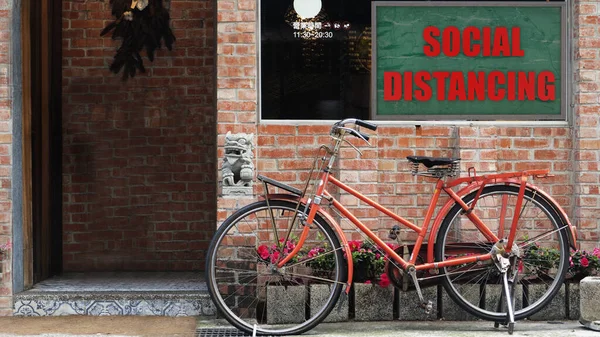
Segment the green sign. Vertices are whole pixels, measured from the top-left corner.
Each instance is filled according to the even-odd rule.
[[[564,3],[548,2],[473,3],[431,2],[373,2],[373,75],[373,119],[462,119],[477,120],[564,119],[566,106],[566,89],[562,79],[566,78],[565,39],[566,7]]]

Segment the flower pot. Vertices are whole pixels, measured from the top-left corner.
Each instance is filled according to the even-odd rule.
[[[307,288],[303,286],[268,285],[266,289],[267,291],[267,304],[266,302],[267,320],[267,324],[279,324],[300,323],[305,321],[305,307],[307,292]]]
[[[431,301],[433,305],[433,311],[428,315],[426,314],[424,309],[420,307],[421,303],[416,290],[408,291],[407,292],[399,291],[399,297],[398,308],[399,320],[408,321],[412,321],[437,320],[437,286],[432,286],[434,287],[421,288],[423,296],[426,301]]]
[[[369,267],[370,267],[368,262],[360,261],[359,261],[353,264],[353,282],[358,283],[363,283],[369,279],[371,275],[369,275]]]
[[[322,309],[326,301],[331,294],[330,285],[324,284],[314,284],[310,286],[310,298],[311,316],[315,315],[317,311]],[[336,305],[323,322],[334,322],[347,321],[349,308],[348,303],[348,297],[345,292],[342,292]]]
[[[355,300],[355,320],[360,321],[374,321],[393,320],[393,311],[394,289],[392,286],[384,288],[374,284],[355,283],[353,286],[354,288]]]

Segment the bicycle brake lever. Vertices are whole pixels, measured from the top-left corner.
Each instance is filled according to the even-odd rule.
[[[346,127],[340,127],[337,129],[339,129],[351,134],[356,137],[362,140],[367,143],[369,147],[373,147],[371,143],[364,137],[362,133],[355,129]]]
[[[344,139],[343,141],[350,145],[353,149],[357,151],[362,158],[362,153],[358,148],[348,141],[349,140]]]

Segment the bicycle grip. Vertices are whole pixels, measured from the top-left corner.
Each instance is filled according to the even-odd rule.
[[[355,124],[359,126],[364,127],[373,131],[374,131],[377,129],[377,125],[372,123],[368,122],[358,119],[357,119],[355,123]]]
[[[362,137],[367,141],[369,141],[370,138],[369,135],[368,135],[356,130],[352,130],[352,135],[353,135],[358,138]]]

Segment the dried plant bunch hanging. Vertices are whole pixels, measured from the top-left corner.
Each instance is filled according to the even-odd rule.
[[[104,36],[112,31],[112,40],[120,39],[122,42],[109,69],[116,74],[123,70],[123,80],[134,77],[137,71],[146,72],[140,52],[145,49],[149,59],[153,62],[156,49],[161,48],[163,39],[166,47],[171,51],[173,43],[176,39],[169,25],[170,16],[167,10],[163,5],[163,0],[109,0],[112,7],[112,13],[117,19],[105,27],[99,35]]]

